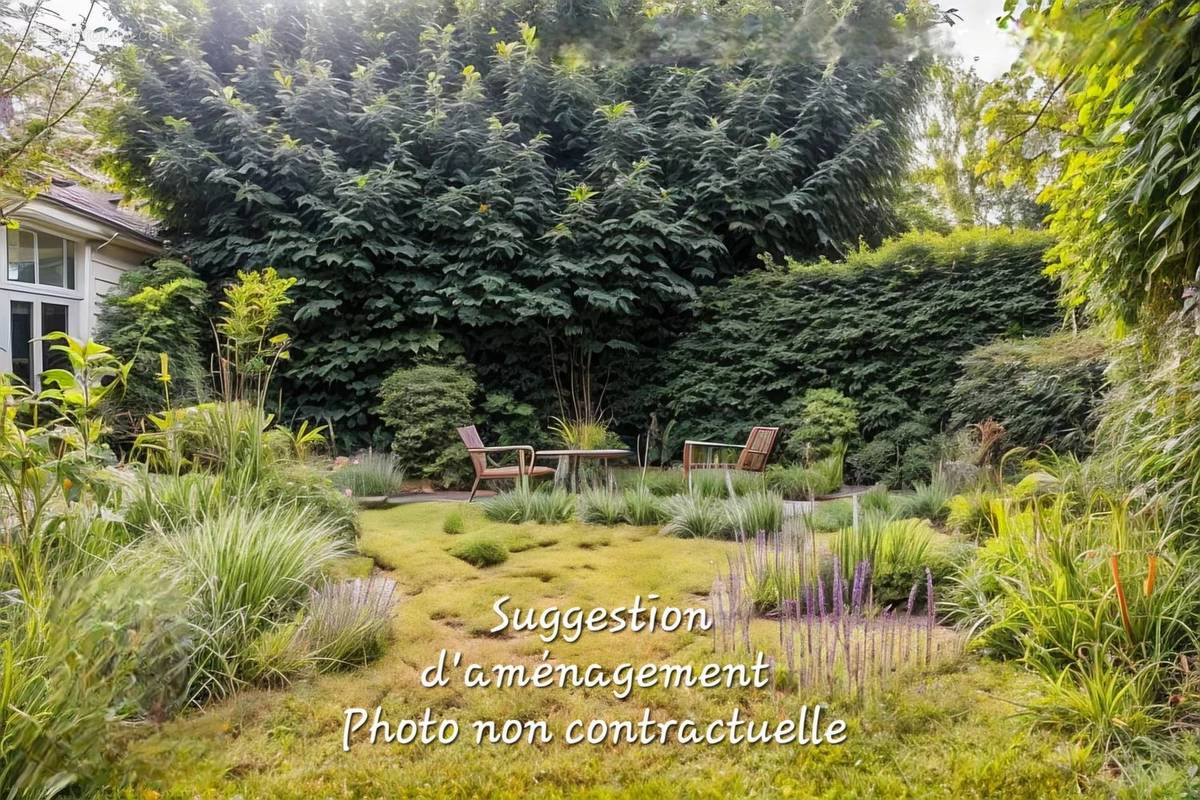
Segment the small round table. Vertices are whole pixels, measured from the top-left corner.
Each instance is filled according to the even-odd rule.
[[[619,449],[560,449],[538,451],[534,457],[535,461],[540,458],[554,458],[558,460],[558,466],[555,477],[555,484],[560,485],[568,480],[572,491],[578,491],[578,475],[580,462],[584,460],[593,460],[602,461],[605,467],[606,479],[610,489],[613,487],[612,461],[632,456],[632,451]]]

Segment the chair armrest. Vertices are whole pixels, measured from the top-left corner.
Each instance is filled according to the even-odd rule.
[[[697,446],[700,447],[729,448],[744,449],[746,445],[744,444],[736,444],[689,440],[684,442],[685,447]]]
[[[533,453],[534,447],[527,445],[517,445],[515,446],[500,446],[473,448],[467,448],[469,453],[489,453],[515,451],[521,450]]]

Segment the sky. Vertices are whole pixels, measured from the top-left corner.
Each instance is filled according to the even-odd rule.
[[[974,67],[981,77],[988,80],[994,79],[1005,72],[1015,59],[1019,49],[1019,43],[1012,32],[999,30],[995,20],[1002,15],[1004,0],[940,0],[943,8],[956,8],[961,20],[946,32],[955,50],[962,56],[965,65]],[[47,6],[57,12],[64,21],[76,22],[88,8],[89,0],[48,0]],[[94,15],[93,23],[97,22],[98,15]]]

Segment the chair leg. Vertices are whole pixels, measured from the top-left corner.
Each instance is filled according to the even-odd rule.
[[[467,502],[470,503],[472,502],[475,495],[480,482],[480,478],[478,475],[475,479],[470,495]]]

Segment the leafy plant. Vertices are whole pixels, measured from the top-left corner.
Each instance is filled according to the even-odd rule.
[[[900,517],[912,517],[926,519],[936,523],[945,522],[949,513],[949,504],[952,494],[949,486],[940,475],[935,475],[931,482],[914,484],[912,493],[899,497],[896,502],[896,514]]]
[[[978,539],[993,535],[996,525],[997,504],[1003,502],[999,494],[984,487],[951,497],[948,502],[948,509],[946,521],[949,526],[965,534]]]
[[[181,260],[157,259],[153,264],[123,273],[117,286],[100,300],[96,334],[98,340],[106,343],[118,357],[130,361],[132,365],[124,390],[107,403],[107,414],[124,436],[136,431],[140,422],[147,414],[164,410],[168,402],[191,406],[208,398],[209,387],[201,357],[201,344],[208,331],[205,313],[208,297],[207,287]]]

